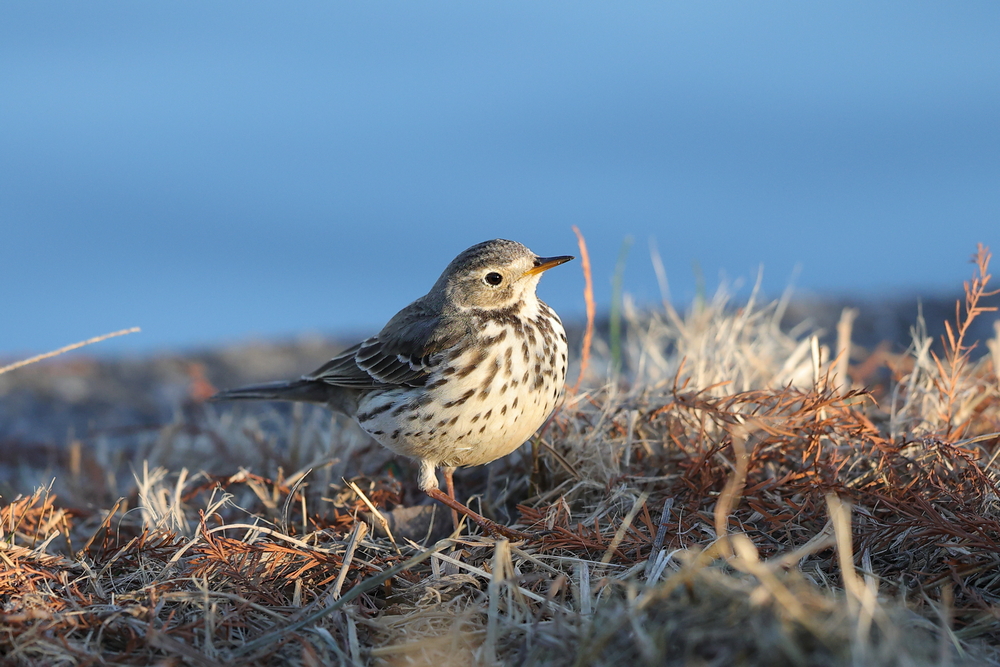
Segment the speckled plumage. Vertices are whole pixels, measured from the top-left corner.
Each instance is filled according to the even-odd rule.
[[[566,336],[558,315],[534,293],[542,271],[573,259],[567,256],[540,258],[518,242],[495,240],[475,245],[454,258],[428,293],[397,313],[378,334],[354,346],[299,380],[220,392],[216,399],[273,399],[317,402],[354,417],[363,429],[387,449],[421,461],[420,487],[430,493],[438,487],[434,468],[480,465],[504,456],[523,444],[550,414],[562,397],[567,366]]]

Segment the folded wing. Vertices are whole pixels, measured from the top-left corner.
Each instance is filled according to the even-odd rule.
[[[384,345],[377,336],[368,339],[346,350],[315,371],[303,377],[304,380],[319,381],[335,386],[362,388],[382,387],[388,385],[423,386],[433,368],[430,354],[419,355],[413,354],[394,353],[385,349]]]
[[[420,299],[401,311],[376,335],[346,350],[303,379],[322,382],[335,386],[361,388],[393,386],[423,386],[441,359],[441,353],[460,343],[465,325],[451,320],[448,326],[441,326],[440,307],[430,303],[425,299]]]

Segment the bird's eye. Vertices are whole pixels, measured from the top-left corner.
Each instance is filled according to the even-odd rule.
[[[502,275],[496,272],[490,272],[484,277],[484,281],[488,284],[492,286],[496,286],[500,284],[503,279]]]

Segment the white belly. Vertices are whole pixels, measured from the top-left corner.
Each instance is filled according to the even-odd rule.
[[[509,331],[499,342],[479,348],[471,347],[453,359],[447,359],[437,366],[424,387],[395,389],[371,393],[360,400],[358,413],[378,414],[361,423],[362,428],[383,445],[400,454],[447,466],[467,466],[484,464],[510,453],[529,439],[556,407],[563,394],[566,369],[566,343],[562,324],[545,306],[542,316],[551,324],[551,335],[516,336]],[[498,324],[489,323],[482,332],[486,337],[498,336],[501,330]]]

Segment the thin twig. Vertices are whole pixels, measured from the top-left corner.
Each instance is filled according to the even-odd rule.
[[[649,490],[644,490],[636,500],[619,527],[601,559],[601,564],[606,565],[610,562],[635,517],[644,504],[649,495]]]
[[[86,346],[106,340],[110,338],[121,336],[141,331],[140,327],[132,327],[92,338],[84,341],[65,346],[56,350],[23,360],[11,364],[0,368],[0,375],[18,368]]]
[[[364,493],[356,483],[344,479],[347,484],[361,499],[372,513],[373,517],[380,525],[386,533],[397,553],[401,553],[399,548],[390,529],[388,520],[385,517]]]
[[[575,224],[572,228],[577,237],[581,258],[581,264],[585,282],[584,296],[586,307],[587,323],[582,346],[580,368],[578,377],[576,382],[568,394],[575,395],[578,391],[589,364],[594,327],[595,311],[596,311],[593,290],[592,276],[589,255],[584,237]]]
[[[343,565],[337,577],[329,594],[332,600],[338,599],[347,575],[356,549],[361,540],[363,540],[368,530],[368,525],[364,521],[360,521],[355,524],[355,527],[348,542],[343,560]]]
[[[668,497],[664,503],[657,531],[652,548],[650,558],[654,558],[662,547],[670,523],[671,515],[671,510],[674,503],[673,497]]]

